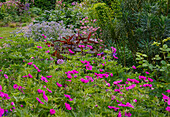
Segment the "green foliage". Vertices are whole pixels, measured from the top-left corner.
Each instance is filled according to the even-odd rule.
[[[76,27],[74,28],[79,27],[79,23],[78,21],[83,18],[83,14],[74,7],[75,8],[70,8],[66,9],[68,8],[65,9],[65,8],[58,10],[51,10],[49,11],[45,10],[44,13],[42,13],[37,19],[36,17],[36,21],[33,23],[40,23],[46,21],[44,22],[56,21],[54,22],[62,21],[64,21],[62,22],[66,25],[64,26],[72,25]]]
[[[169,75],[170,77],[170,66],[169,62],[170,54],[170,48],[168,46],[170,39],[170,38],[169,38],[162,40],[162,43],[156,42],[155,42],[151,45],[158,46],[159,48],[159,54],[157,54],[153,57],[151,61],[148,61],[148,55],[140,53],[137,53],[137,57],[136,59],[139,63],[140,64],[139,67],[142,67],[149,70],[154,73],[153,76],[154,77],[159,81],[166,82],[170,82]]]
[[[42,9],[43,10],[48,10],[55,9],[56,0],[47,0],[49,1],[45,0],[35,0],[34,2],[34,6]]]
[[[14,101],[16,110],[7,114],[10,116],[50,116],[49,110],[55,108],[56,112],[54,116],[85,116],[117,116],[120,110],[123,116],[125,112],[133,114],[131,115],[136,116],[145,116],[149,113],[154,116],[160,116],[164,117],[168,115],[168,112],[165,111],[166,106],[166,102],[162,101],[161,93],[167,90],[170,87],[165,87],[161,84],[157,84],[155,80],[151,83],[156,90],[153,88],[143,87],[139,86],[147,83],[141,80],[134,88],[126,90],[126,87],[130,86],[135,83],[130,82],[124,86],[125,82],[128,78],[134,79],[138,79],[139,73],[133,73],[134,70],[131,69],[131,72],[127,72],[131,68],[126,68],[117,63],[111,55],[110,57],[111,50],[105,50],[105,59],[102,57],[91,57],[91,54],[87,54],[83,56],[79,53],[75,54],[77,55],[62,54],[68,58],[63,64],[55,64],[55,58],[51,58],[51,54],[53,52],[53,48],[49,47],[43,42],[35,42],[34,40],[16,36],[17,37],[12,37],[0,43],[3,46],[0,50],[1,55],[0,62],[1,69],[0,76],[1,81],[2,91],[8,94],[12,98],[9,100],[3,100],[3,103],[0,103],[1,108],[9,109],[13,107],[9,104]],[[79,71],[77,74],[72,74],[72,76],[78,75],[77,77],[71,79],[71,82],[67,81],[68,79],[66,73],[73,70]],[[80,61],[86,61],[84,60],[91,62],[89,63],[92,67],[92,70],[87,70],[85,65]],[[87,80],[86,76],[92,77],[94,81],[90,81],[86,83],[81,82],[81,77]],[[48,97],[48,101],[44,101],[43,96],[44,95],[37,92],[38,89],[45,91],[45,95]],[[132,107],[126,107],[118,106],[118,102],[122,102],[123,104],[130,103]],[[41,80],[41,76],[48,76],[52,74],[52,77],[47,79],[48,83]],[[26,64],[29,62],[33,62],[42,72],[39,72],[31,65]],[[113,81],[123,80],[120,86],[113,85]],[[73,110],[67,110],[64,104],[65,102],[69,103]],[[21,91],[13,88],[13,84],[23,87]],[[109,106],[119,107],[118,111],[114,111],[108,108]],[[96,74],[108,74],[108,77],[99,78]],[[64,96],[65,93],[71,96],[72,101]],[[28,74],[31,74],[34,78],[22,77]],[[57,82],[63,85],[62,87],[58,87],[55,83]],[[40,104],[37,100],[37,96],[44,104]],[[121,87],[121,94],[115,91]],[[8,79],[4,79],[4,74],[8,74]],[[132,102],[135,98],[138,102]],[[43,48],[37,48],[37,46],[41,46]],[[48,49],[50,53],[45,53]],[[99,71],[99,69],[103,69],[103,72]],[[111,86],[107,86],[109,82]],[[155,88],[159,86],[159,90]],[[51,93],[46,90],[51,90]],[[111,72],[113,76],[110,75]]]

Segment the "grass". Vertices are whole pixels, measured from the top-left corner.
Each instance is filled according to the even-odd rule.
[[[12,32],[18,28],[3,27],[0,27],[0,37],[4,37],[3,38],[8,37],[12,34],[9,33]]]

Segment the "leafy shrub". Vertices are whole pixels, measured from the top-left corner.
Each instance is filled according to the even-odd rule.
[[[34,6],[42,9],[43,10],[48,10],[55,9],[56,0],[47,0],[49,1],[45,0],[35,0],[34,2]]]
[[[44,21],[46,22],[47,20],[48,22],[53,21],[57,22],[59,21],[63,21],[63,22],[66,26],[69,25],[75,25],[73,26],[77,28],[78,27],[79,27],[78,23],[79,24],[78,20],[80,20],[84,17],[82,13],[75,7],[71,8],[64,8],[57,10],[51,10],[49,11],[45,10],[44,13],[42,13],[37,19],[36,17],[34,23],[40,23]]]
[[[170,55],[169,51],[170,53],[170,48],[168,47],[170,39],[170,38],[169,38],[162,40],[162,43],[156,42],[153,43],[154,46],[158,46],[159,47],[159,51],[158,54],[155,55],[155,58],[154,56],[150,62],[148,59],[148,55],[140,53],[137,53],[137,56],[136,61],[137,59],[140,65],[138,66],[141,67],[142,67],[149,70],[149,71],[153,72],[153,76],[157,81],[164,82],[170,82],[169,76],[170,74],[170,66],[169,61]]]
[[[61,38],[67,36],[71,36],[73,34],[73,30],[69,29],[65,27],[64,26],[63,22],[62,21],[58,23],[53,21],[51,22],[49,22],[37,23],[29,26],[29,29],[26,33],[25,31],[25,36],[29,38],[33,38],[34,40],[39,41],[42,39],[43,39],[42,36],[42,34],[46,35],[47,37],[46,41],[47,40],[51,41],[53,40],[57,40],[55,39]]]

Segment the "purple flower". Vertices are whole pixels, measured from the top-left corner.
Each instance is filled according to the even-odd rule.
[[[64,62],[64,60],[62,59],[58,59],[57,62],[57,64],[63,64]]]

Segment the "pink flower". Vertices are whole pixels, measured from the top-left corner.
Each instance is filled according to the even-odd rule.
[[[7,80],[8,79],[8,75],[6,74],[4,74],[4,76]]]
[[[71,110],[73,108],[71,107],[70,106],[70,105],[66,103],[65,102],[65,106],[67,110]]]
[[[51,93],[53,92],[47,88],[47,91]]]
[[[38,46],[36,47],[41,49],[43,47],[40,46]]]
[[[45,52],[45,53],[49,53],[51,51],[48,50],[46,51]]]
[[[22,107],[23,107],[23,105],[19,105]]]
[[[26,64],[31,65],[34,64],[32,63],[34,62],[30,62]]]
[[[69,48],[69,52],[73,54],[74,52],[70,49]]]
[[[89,81],[88,79],[86,80],[82,78],[81,77],[81,82],[86,83],[90,82]]]
[[[147,79],[151,82],[153,82],[153,79],[149,78]]]
[[[47,78],[42,76],[41,79],[43,81],[48,82],[48,80],[46,79]]]
[[[3,39],[3,37],[0,37],[0,39]]]
[[[32,78],[34,77],[30,74],[28,74],[29,79],[30,78]]]
[[[166,92],[170,93],[170,89],[169,88]]]
[[[145,73],[148,74],[150,73],[146,71]]]
[[[39,72],[42,71],[38,69],[37,71]]]
[[[3,111],[5,110],[0,107],[0,117],[3,115],[5,111]]]
[[[111,106],[107,106],[109,107],[107,108],[114,109],[116,112],[119,108]]]
[[[101,72],[103,72],[103,70],[101,69],[98,70]]]
[[[2,71],[0,68],[0,73]]]
[[[62,84],[59,84],[58,82],[56,83],[58,87],[62,87]]]
[[[131,117],[132,114],[130,113],[126,113],[125,111],[125,116],[130,117]]]
[[[121,117],[121,112],[120,110],[117,117]]]
[[[46,76],[47,78],[51,78],[52,76],[51,74],[50,76]]]
[[[2,90],[2,86],[0,84],[0,90]]]
[[[17,83],[16,85],[15,83],[13,86],[14,89],[17,89],[18,87]]]
[[[37,89],[38,94],[39,93],[43,93],[43,90],[39,89]]]
[[[69,73],[67,76],[70,80],[72,77]]]
[[[137,99],[132,100],[135,102],[137,102]]]
[[[110,83],[105,84],[109,87],[110,87]]]
[[[47,38],[45,35],[44,38]]]
[[[43,92],[43,96],[44,100],[48,101],[48,98],[45,94],[45,92]]]
[[[136,69],[136,67],[134,66],[131,67],[134,69]]]
[[[49,44],[48,47],[51,47]]]
[[[166,111],[170,112],[170,108],[169,105],[166,109]]]
[[[51,115],[55,114],[55,110],[54,109],[50,109],[50,113]]]
[[[14,102],[11,102],[12,107],[14,104]]]
[[[40,99],[36,97],[36,99],[37,99],[39,103],[44,104],[43,101],[42,103]]]
[[[42,36],[45,36],[43,33]]]
[[[113,75],[114,74],[110,73],[110,76],[113,77]]]

